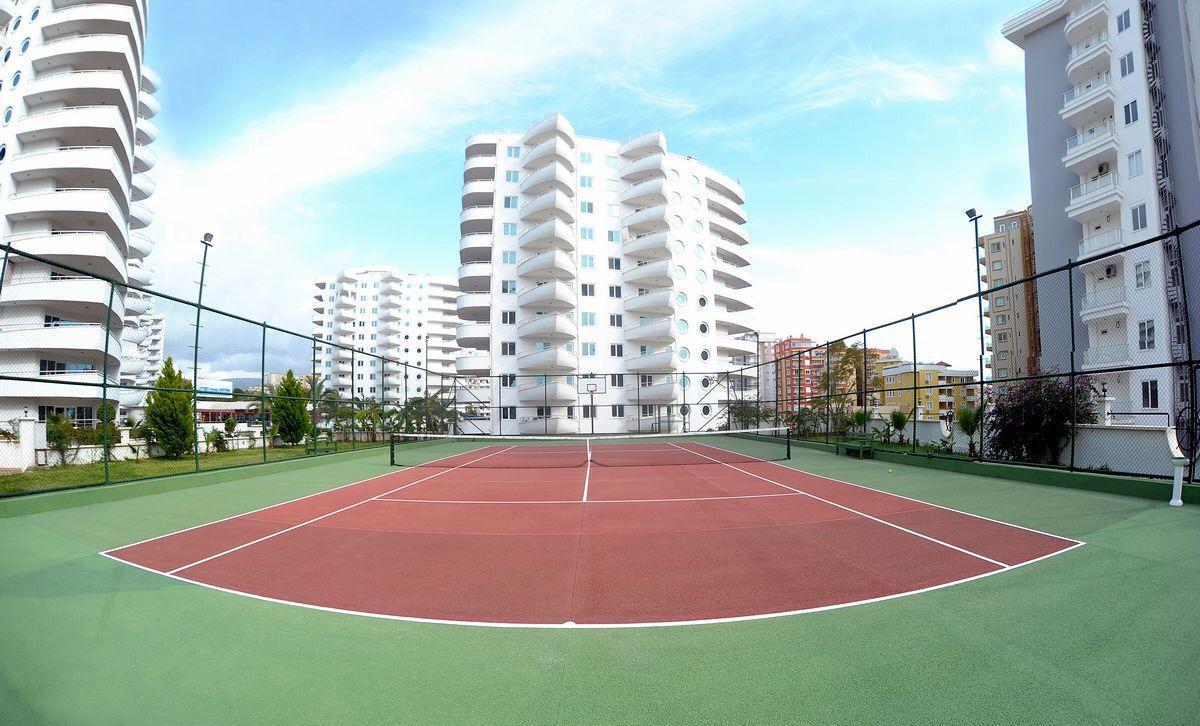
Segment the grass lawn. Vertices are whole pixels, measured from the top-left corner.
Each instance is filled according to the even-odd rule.
[[[813,614],[717,625],[615,630],[492,629],[379,620],[268,603],[182,583],[97,556],[96,552],[391,471],[384,451],[247,469],[236,475],[200,474],[221,482],[144,496],[0,519],[0,722],[17,724],[180,724],[249,723],[308,724],[449,723],[981,723],[1194,724],[1200,709],[1200,627],[1200,507],[1170,508],[1159,502],[854,459],[797,447],[792,466],[1086,541],[1077,550],[991,577],[905,598]]]

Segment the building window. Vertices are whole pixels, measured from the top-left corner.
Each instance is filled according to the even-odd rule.
[[[624,387],[624,374],[610,374],[609,378],[611,386],[616,387]]]
[[[1147,218],[1146,205],[1143,203],[1135,206],[1131,209],[1131,219],[1133,232],[1140,231],[1146,229],[1148,225]]]
[[[607,238],[610,243],[618,243],[618,244],[622,242],[621,233],[620,231],[615,230],[607,232]]]
[[[624,356],[623,348],[623,344],[610,344],[610,356],[619,358]]]
[[[618,164],[618,157],[614,156],[606,156],[606,165],[610,168],[617,168]]]
[[[520,158],[520,147],[516,146],[507,146],[506,149],[506,156],[509,158]]]
[[[579,180],[579,184],[581,188],[594,188],[594,178],[590,176],[580,176]]]
[[[580,312],[580,322],[581,326],[596,326],[596,313],[592,312]]]
[[[505,406],[501,408],[501,420],[516,420],[516,406]]]
[[[1119,62],[1120,66],[1120,73],[1121,77],[1126,77],[1134,72],[1134,60],[1133,53],[1130,52],[1120,58]]]
[[[503,223],[502,231],[504,236],[517,236],[518,231],[518,227],[516,223]]]
[[[1150,261],[1142,261],[1135,264],[1135,282],[1136,288],[1147,288],[1150,284],[1151,278]]]
[[[580,262],[580,266],[585,269],[591,269],[595,267],[595,255],[581,255]]]
[[[586,240],[590,240],[594,239],[594,228],[590,227],[580,227],[580,235],[581,239]]]
[[[620,418],[624,417],[625,413],[625,405],[612,405],[610,408],[611,417],[616,418]]]
[[[1138,108],[1136,99],[1124,105],[1124,112],[1125,124],[1128,126],[1138,121]]]
[[[593,160],[593,156],[591,152],[585,152],[581,151],[579,154],[579,159],[580,163],[585,164],[591,164]]]
[[[517,255],[516,251],[502,251],[501,258],[501,262],[505,264],[515,264],[517,261]]]
[[[1117,16],[1117,27],[1118,33],[1123,32],[1129,28],[1131,24],[1130,10],[1126,9]]]
[[[994,270],[1001,270],[1003,267],[1003,262],[998,260],[993,262],[991,269]]]
[[[1002,296],[996,296],[992,304],[996,307],[1006,307],[1006,297]]]
[[[622,297],[622,287],[618,285],[616,286],[609,286],[608,291],[610,298],[619,299]]]
[[[515,342],[501,342],[501,356],[512,356],[516,354],[516,346]]]
[[[516,311],[510,311],[506,310],[501,312],[501,324],[511,325],[516,323]]]
[[[1140,176],[1143,172],[1143,158],[1141,148],[1127,155],[1127,173],[1130,178]]]
[[[613,270],[621,270],[621,259],[616,257],[608,257],[608,269]]]
[[[581,343],[581,355],[585,357],[593,357],[596,353],[596,344],[591,342]]]
[[[595,285],[592,283],[581,283],[581,296],[588,297],[595,297]]]
[[[1141,381],[1142,403],[1143,409],[1157,409],[1159,406],[1158,389],[1158,380]]]
[[[597,418],[595,411],[596,411],[596,407],[591,405],[582,405],[582,413],[581,417],[584,419],[592,419]]]
[[[581,213],[593,213],[593,203],[589,201],[580,201],[580,209]]]
[[[518,206],[518,196],[505,196],[503,199],[503,207],[509,209],[516,209]]]
[[[500,386],[502,387],[511,388],[516,386],[516,374],[500,374]]]
[[[507,294],[511,294],[516,292],[516,280],[502,280],[501,285],[501,292]]]
[[[1151,350],[1155,349],[1155,331],[1154,320],[1149,320],[1138,322],[1138,344],[1139,350]]]
[[[991,252],[997,253],[1001,251],[1001,242],[992,242],[991,245]]]
[[[610,327],[622,327],[623,323],[623,314],[610,314],[609,319],[609,323]]]

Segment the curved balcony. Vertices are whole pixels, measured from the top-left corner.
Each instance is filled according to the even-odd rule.
[[[50,259],[70,266],[84,269],[106,277],[125,280],[125,256],[118,244],[105,232],[93,231],[47,231],[8,236],[3,240],[19,250]]]
[[[560,281],[553,281],[526,288],[518,293],[518,305],[522,307],[530,307],[542,310],[567,310],[573,308],[576,303],[576,296],[573,288]]]
[[[157,184],[152,178],[145,174],[135,174],[132,179],[131,192],[131,197],[132,201],[144,201],[153,195],[157,188]]]
[[[124,343],[130,343],[134,346],[140,345],[149,335],[149,330],[136,325],[131,325],[126,320],[126,325],[122,331],[121,336]]]
[[[455,358],[455,370],[458,374],[465,375],[489,375],[491,368],[491,358],[489,354],[485,352],[471,352]]]
[[[749,289],[737,289],[719,283],[715,288],[714,293],[714,297],[715,301],[726,306],[730,312],[741,312],[754,308],[750,301],[749,293]]]
[[[486,321],[490,319],[491,303],[491,293],[465,293],[457,296],[456,305],[459,317],[464,320],[475,321]]]
[[[518,429],[521,434],[566,435],[579,434],[580,426],[578,419],[555,415],[544,417],[521,417],[518,422]]]
[[[575,222],[575,205],[572,198],[559,190],[553,190],[543,193],[521,205],[519,212],[520,219],[527,222],[533,223],[556,217],[570,224]]]
[[[731,336],[723,336],[716,337],[714,341],[717,349],[720,354],[731,356],[742,356],[755,354],[757,350],[757,343],[753,340],[747,340]]]
[[[127,248],[127,229],[125,211],[108,189],[76,189],[64,188],[14,194],[8,198],[3,212],[11,221],[48,221],[52,227],[64,229],[96,229],[107,232],[122,248]]]
[[[1080,84],[1065,93],[1063,97],[1063,106],[1059,114],[1065,122],[1077,128],[1090,127],[1113,115],[1115,107],[1115,93],[1110,72],[1105,72]]]
[[[671,317],[637,325],[624,327],[624,337],[627,342],[636,343],[660,343],[669,344],[677,340],[678,334],[675,322]]]
[[[460,240],[460,263],[487,262],[491,260],[492,254],[493,238],[491,233],[481,232],[463,235]]]
[[[135,95],[140,75],[140,44],[124,34],[94,34],[90,35],[69,35],[45,41],[30,52],[33,69],[39,74],[47,74],[66,69],[75,70],[103,70],[118,69],[124,76],[131,95]]]
[[[528,173],[520,180],[519,187],[520,194],[539,195],[548,190],[557,189],[570,196],[575,196],[575,178],[573,173],[562,164],[555,161],[538,168]]]
[[[641,382],[625,385],[626,402],[637,405],[649,403],[672,403],[682,399],[682,387],[672,379],[667,379],[644,384]]]
[[[517,275],[534,279],[545,280],[554,279],[568,280],[576,278],[576,262],[568,253],[552,248],[537,253],[521,261],[517,268]]]
[[[42,149],[14,155],[8,165],[9,171],[18,183],[38,179],[50,179],[64,188],[89,188],[102,187],[108,189],[116,200],[123,204],[130,180],[126,165],[112,147],[104,146],[88,147],[63,147]]]
[[[714,246],[718,256],[718,258],[736,265],[749,266],[752,262],[749,247],[732,241],[724,237],[713,234],[709,236],[709,239]]]
[[[578,332],[578,326],[574,319],[566,315],[556,314],[545,314],[524,319],[519,324],[517,330],[518,337],[522,339],[532,339],[552,341],[566,341],[576,339]]]
[[[620,193],[619,200],[623,203],[635,206],[645,206],[658,203],[666,203],[666,179],[661,177],[652,177],[638,181],[627,187]]]
[[[151,298],[133,291],[127,291],[125,298],[125,308],[127,312],[140,315],[148,313],[152,307]]]
[[[739,205],[745,204],[746,198],[744,190],[738,181],[721,172],[706,165],[700,165],[704,168],[706,187],[722,196],[728,197]]]
[[[1083,82],[1111,69],[1111,61],[1112,47],[1107,32],[1103,31],[1093,36],[1090,36],[1071,48],[1069,52],[1066,67],[1068,79],[1072,84]]]
[[[155,93],[162,87],[163,83],[160,75],[147,65],[143,64],[141,72],[140,88],[147,93]]]
[[[155,167],[158,162],[158,155],[150,147],[142,145],[136,145],[134,155],[134,164],[133,166],[135,173],[144,173],[148,172]]]
[[[383,320],[377,328],[379,332],[385,334],[401,333],[406,328],[398,318],[394,320]]]
[[[143,92],[138,95],[138,118],[149,119],[156,117],[161,111],[161,104],[152,94]]]
[[[629,181],[635,181],[644,179],[654,176],[666,176],[667,170],[664,154],[651,154],[627,163],[620,167],[620,178]]]
[[[736,244],[748,244],[750,240],[748,232],[739,224],[729,219],[714,215],[709,218],[709,228],[715,234]]]
[[[17,119],[13,125],[16,136],[26,145],[54,138],[59,145],[70,146],[106,145],[113,147],[128,166],[133,154],[134,147],[127,122],[118,105],[94,105],[57,108],[32,112]]]
[[[1110,255],[1112,251],[1123,245],[1123,237],[1121,229],[1114,229],[1096,234],[1081,240],[1078,246],[1078,258],[1081,260],[1085,258]]]
[[[526,150],[521,159],[522,168],[528,170],[536,169],[553,161],[557,161],[573,172],[575,171],[573,146],[560,137],[556,136],[540,143]]]
[[[122,377],[127,376],[131,378],[135,378],[144,374],[147,369],[147,362],[143,359],[137,356],[136,350],[132,355],[127,355],[123,353],[120,371]]]
[[[18,275],[5,283],[0,303],[7,305],[22,304],[38,304],[65,307],[75,317],[100,321],[109,307],[110,287],[109,282],[92,278],[78,277],[51,279],[47,276],[27,279]],[[121,331],[122,321],[126,308],[119,287],[113,295],[111,313],[114,317],[113,322],[117,332]],[[119,346],[114,352],[120,351]]]
[[[557,137],[569,144],[572,149],[575,145],[575,131],[569,121],[560,113],[552,113],[545,116],[531,124],[522,136],[521,141],[522,146],[535,146],[549,139]]]
[[[544,383],[532,383],[522,386],[518,390],[518,399],[522,404],[537,405],[574,405],[580,396],[574,386],[562,381],[548,381]]]
[[[1080,318],[1085,323],[1107,318],[1127,317],[1132,310],[1124,284],[1117,284],[1097,287],[1083,295],[1081,299],[1079,312]]]
[[[625,311],[644,313],[652,315],[669,315],[674,312],[673,299],[674,294],[672,289],[663,289],[641,294],[627,295],[623,300],[623,306]]]
[[[667,230],[662,230],[627,239],[622,244],[622,254],[643,259],[656,259],[671,255],[669,244],[669,234]]]
[[[493,154],[477,154],[466,158],[464,162],[464,168],[463,177],[464,183],[475,180],[481,180],[486,179],[495,180],[496,162],[497,157]]]
[[[621,218],[621,225],[629,230],[633,235],[667,229],[669,225],[667,205],[662,203],[639,209]]]
[[[51,105],[60,105],[67,107],[114,106],[118,108],[122,116],[124,128],[131,132],[136,118],[136,98],[125,75],[120,70],[89,70],[85,71],[68,71],[38,76],[29,80],[24,88],[23,95],[28,108],[36,110]]]
[[[492,264],[485,262],[477,262],[461,265],[458,272],[459,285],[461,292],[487,292],[491,290],[492,272]]]
[[[645,132],[631,137],[620,144],[618,152],[620,156],[628,158],[637,158],[652,154],[665,154],[667,150],[665,136],[661,131]]]
[[[575,251],[575,231],[569,224],[557,218],[552,218],[522,232],[519,237],[518,244],[522,249],[531,250],[540,250],[550,248],[557,248],[569,251]]]
[[[46,373],[39,373],[39,383],[35,385],[38,397],[48,401],[55,399],[69,399],[74,402],[90,399],[99,399],[104,395],[103,382],[104,372],[100,370]],[[110,369],[108,382],[110,386],[118,384],[117,370],[115,366]],[[108,400],[117,400],[125,391],[108,390]],[[129,393],[137,393],[144,396],[145,392],[133,391]]]
[[[455,338],[458,345],[465,348],[488,350],[490,346],[491,334],[491,323],[464,323],[456,327]]]
[[[1087,0],[1078,7],[1068,13],[1064,29],[1064,33],[1069,44],[1075,45],[1084,39],[1095,35],[1106,30],[1108,26],[1109,12],[1107,0]]]
[[[665,373],[678,371],[681,367],[681,363],[677,353],[672,349],[667,349],[656,353],[627,355],[625,361],[627,370],[639,373]]]
[[[456,402],[460,405],[470,406],[475,405],[486,406],[490,404],[491,398],[491,392],[488,387],[480,386],[458,386],[455,390]]]
[[[461,195],[461,200],[463,209],[480,206],[493,206],[496,187],[495,179],[477,179],[464,182]]]
[[[672,285],[671,273],[673,266],[672,260],[667,258],[627,268],[622,273],[622,279],[624,283],[643,285],[649,287],[668,287]]]
[[[710,188],[708,191],[708,204],[709,210],[719,216],[728,218],[738,224],[747,224],[748,218],[743,208],[734,200]]]
[[[334,350],[333,356],[335,360],[353,360],[354,356],[354,352],[353,349],[345,347],[336,347]]]
[[[155,213],[151,208],[141,202],[136,202],[130,205],[129,224],[130,229],[143,229],[151,225],[155,218]]]
[[[1115,166],[1119,151],[1120,143],[1111,120],[1106,119],[1097,125],[1081,131],[1066,140],[1066,154],[1063,158],[1063,164],[1069,170],[1077,174],[1085,174],[1086,170],[1097,166],[1101,163],[1108,163]]]
[[[127,266],[129,280],[134,283],[143,287],[147,287],[151,285],[153,280],[153,269],[131,261]]]
[[[160,134],[160,130],[154,122],[147,118],[139,118],[136,127],[136,142],[143,145],[152,143],[158,139]]]
[[[380,320],[391,321],[400,320],[402,317],[401,309],[397,306],[393,305],[386,305],[380,308],[379,318]]]
[[[731,264],[719,261],[713,262],[713,273],[716,280],[725,284],[730,287],[740,289],[746,288],[752,285],[749,272],[749,268],[736,266]]]
[[[66,355],[85,353],[93,353],[98,358],[103,356],[106,344],[105,325],[95,323],[46,327],[38,324],[0,326],[0,351],[22,351],[27,350],[53,352],[58,351]],[[119,371],[121,343],[117,335],[109,333],[107,340],[110,370]]]
[[[1133,361],[1129,345],[1124,343],[1111,345],[1092,346],[1083,351],[1083,358],[1081,368],[1085,370],[1125,367],[1133,365]]]
[[[16,12],[13,0],[0,0],[0,26],[6,26],[14,18]]]
[[[525,371],[548,372],[565,372],[574,371],[578,366],[578,359],[576,355],[564,347],[550,347],[544,349],[525,353],[517,357],[517,366],[519,370]]]
[[[495,211],[494,207],[490,205],[481,205],[463,209],[460,213],[460,234],[464,236],[477,233],[491,233],[493,227]]]
[[[1066,208],[1067,216],[1074,221],[1082,222],[1092,218],[1115,213],[1119,215],[1123,198],[1123,190],[1118,182],[1118,174],[1112,172],[1072,187],[1069,191],[1069,201]]]

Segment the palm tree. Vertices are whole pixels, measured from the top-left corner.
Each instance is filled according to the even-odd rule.
[[[890,418],[891,427],[899,434],[899,445],[904,447],[905,443],[904,431],[908,423],[909,415],[899,410],[891,411]]]
[[[981,409],[974,407],[962,407],[957,410],[955,422],[963,434],[968,437],[969,452],[969,456],[973,458],[977,456],[976,442],[974,436],[979,430]]]

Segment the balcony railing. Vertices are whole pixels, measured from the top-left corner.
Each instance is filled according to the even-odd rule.
[[[1116,247],[1122,245],[1122,231],[1119,229],[1116,229],[1086,238],[1079,243],[1079,256],[1081,257],[1111,247]]]
[[[1067,18],[1069,22],[1073,21],[1078,18],[1089,12],[1093,9],[1106,3],[1107,0],[1088,0],[1079,7],[1069,12]]]
[[[1070,188],[1069,193],[1070,200],[1072,204],[1088,196],[1117,186],[1118,176],[1114,171]]]
[[[1112,135],[1114,131],[1114,126],[1111,121],[1107,120],[1081,132],[1074,136],[1067,139],[1066,144],[1066,148],[1068,152],[1082,145],[1097,139],[1107,137]]]
[[[1081,302],[1081,310],[1085,311],[1125,302],[1127,298],[1127,291],[1124,285],[1112,285],[1097,289],[1083,296]]]
[[[1070,49],[1068,53],[1067,62],[1069,63],[1105,43],[1109,40],[1107,32],[1102,32],[1082,42]]]
[[[1111,72],[1105,72],[1083,83],[1076,86],[1064,94],[1063,98],[1064,106],[1093,91],[1100,88],[1111,86]]]
[[[1090,347],[1084,351],[1084,364],[1093,366],[1120,363],[1130,360],[1129,344],[1118,344],[1109,346]]]

